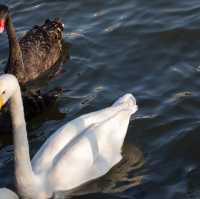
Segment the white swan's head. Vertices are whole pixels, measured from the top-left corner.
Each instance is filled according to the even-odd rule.
[[[19,87],[18,81],[17,80],[15,76],[10,74],[5,74],[0,76],[0,110],[1,108],[10,98],[16,91]]]
[[[1,188],[0,191],[0,198],[3,199],[19,199],[17,195],[12,191],[6,188]]]

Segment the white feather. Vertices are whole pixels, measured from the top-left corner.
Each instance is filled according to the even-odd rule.
[[[19,199],[17,195],[12,191],[6,188],[0,188],[0,198],[3,199]]]
[[[14,126],[15,151],[16,177],[18,190],[20,195],[26,198],[47,198],[52,196],[57,191],[70,190],[84,183],[99,177],[105,174],[116,164],[121,160],[121,150],[128,127],[130,116],[137,111],[137,107],[135,98],[131,94],[127,94],[118,99],[113,105],[107,108],[78,117],[60,128],[51,136],[46,141],[30,162],[27,139],[26,134],[27,134],[22,113],[23,109],[18,101],[20,91],[17,85],[16,87],[16,91],[11,97],[11,106],[13,114],[12,113],[13,124],[17,121],[17,127]],[[1,87],[1,77],[0,80],[0,91]],[[20,126],[20,121],[22,121]]]

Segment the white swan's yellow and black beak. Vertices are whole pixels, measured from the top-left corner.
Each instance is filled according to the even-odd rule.
[[[4,104],[4,101],[2,96],[0,94],[0,110],[1,110]]]
[[[0,19],[0,33],[3,33],[5,26],[5,20],[4,19]]]

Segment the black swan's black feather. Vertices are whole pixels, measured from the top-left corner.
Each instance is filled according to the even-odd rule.
[[[52,21],[48,20],[41,26],[34,26],[30,31],[26,33],[26,35],[19,40],[19,44],[21,51],[22,55],[23,65],[20,61],[13,63],[13,56],[10,55],[9,61],[7,66],[5,70],[8,73],[12,73],[16,75],[20,83],[22,84],[26,83],[31,80],[35,79],[39,76],[45,71],[52,67],[57,62],[61,55],[61,51],[62,47],[61,43],[62,37],[63,26],[60,20],[56,19]]]

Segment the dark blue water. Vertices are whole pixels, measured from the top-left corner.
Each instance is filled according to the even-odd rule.
[[[65,24],[64,40],[70,43],[71,60],[63,65],[65,72],[45,84],[46,90],[61,85],[67,90],[58,100],[55,106],[48,112],[32,120],[32,129],[29,135],[31,154],[35,152],[48,136],[62,124],[84,113],[97,110],[111,104],[116,98],[127,92],[133,93],[137,99],[139,107],[135,120],[131,120],[123,150],[124,160],[105,176],[83,187],[75,192],[73,198],[100,198],[117,199],[121,198],[140,199],[200,199],[200,109],[200,2],[196,0],[170,0],[166,1],[158,0],[153,1],[145,0],[92,1],[92,0],[77,1],[67,0],[52,1],[36,0],[26,1],[20,0],[0,1],[9,5],[17,32],[19,37],[33,25],[40,24],[47,18],[61,17]],[[11,135],[5,136],[0,136],[0,186],[13,186],[13,151]],[[0,67],[2,71],[8,55],[8,43],[6,33],[0,36]],[[57,198],[65,198],[64,193],[58,193]]]

